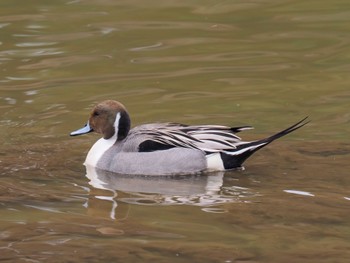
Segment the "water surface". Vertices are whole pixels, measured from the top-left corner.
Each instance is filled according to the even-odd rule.
[[[4,1],[0,3],[0,178],[0,261],[5,262],[296,262],[348,262],[350,258],[349,124],[350,77],[349,72],[349,37],[350,4],[342,0],[330,1],[180,1],[80,1]],[[85,123],[90,109],[96,102],[112,98],[123,102],[131,114],[133,125],[157,121],[170,121],[193,124],[254,125],[256,129],[241,135],[246,139],[262,138],[287,127],[305,116],[310,116],[312,123],[262,150],[246,162],[245,170],[185,177],[160,179],[119,177],[104,173],[96,175],[87,174],[82,164],[88,150],[98,136],[92,135],[70,138],[68,134]]]

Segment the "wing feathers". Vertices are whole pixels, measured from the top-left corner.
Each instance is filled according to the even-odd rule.
[[[147,141],[154,141],[156,146],[154,150],[165,149],[167,147],[159,147],[158,143],[171,146],[197,149],[209,153],[232,150],[236,148],[237,143],[241,142],[241,139],[233,133],[249,128],[248,126],[233,128],[224,126],[216,125],[186,126],[181,124],[170,123],[163,125],[159,125],[152,127],[145,126],[137,131],[136,131],[144,136]],[[139,147],[139,150],[142,151],[143,147]],[[147,148],[148,152],[151,149]],[[148,146],[153,144],[147,144]]]

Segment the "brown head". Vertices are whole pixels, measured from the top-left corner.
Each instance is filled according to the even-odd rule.
[[[85,127],[71,133],[71,136],[79,135],[94,131],[98,133],[102,134],[104,139],[111,139],[116,133],[116,140],[123,140],[127,135],[130,129],[130,119],[125,107],[120,103],[116,101],[112,100],[106,100],[96,105],[93,109],[90,115],[89,120]]]

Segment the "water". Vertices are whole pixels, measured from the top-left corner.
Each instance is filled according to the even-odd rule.
[[[350,4],[346,1],[213,1],[154,1],[146,3],[142,1],[14,1],[5,0],[0,2],[0,166],[0,261],[5,262],[282,262],[349,262],[350,258],[349,125],[349,37]],[[149,178],[114,177],[109,174],[87,174],[82,164],[88,150],[98,137],[93,135],[71,138],[67,134],[85,124],[91,105],[108,98],[118,99],[128,107],[134,125],[157,121],[171,121],[194,124],[252,125],[257,128],[242,135],[246,139],[262,138],[286,127],[308,115],[313,120],[307,126],[271,145],[246,161],[246,170],[175,179],[164,179],[153,181]]]

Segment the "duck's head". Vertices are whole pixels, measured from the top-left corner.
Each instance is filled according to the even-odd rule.
[[[104,139],[109,139],[116,135],[116,140],[123,140],[127,135],[130,129],[130,118],[127,112],[125,107],[119,102],[112,100],[106,100],[96,105],[93,109],[91,113],[88,121],[84,127],[69,134],[72,136],[80,135],[91,132],[96,132],[102,134]]]

